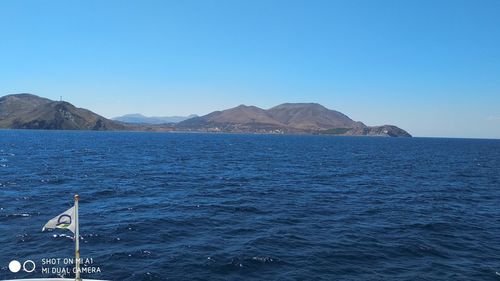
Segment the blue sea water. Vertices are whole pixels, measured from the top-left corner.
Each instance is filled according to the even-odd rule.
[[[70,231],[41,232],[42,226],[50,219],[71,207],[73,194],[80,194],[81,255],[92,259],[102,272],[83,276],[119,281],[156,280],[500,280],[500,140],[414,138],[410,139],[350,137],[156,133],[40,131],[0,131],[0,280],[58,276],[41,272],[43,258],[72,257],[74,249]],[[21,262],[30,259],[37,263],[35,272],[10,273],[8,265],[13,258]]]

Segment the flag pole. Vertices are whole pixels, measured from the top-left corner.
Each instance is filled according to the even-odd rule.
[[[78,194],[77,193],[74,197],[75,205],[75,213],[74,217],[75,221],[75,231],[74,235],[75,243],[75,264],[76,266],[75,281],[82,281],[82,280],[80,276],[80,259],[79,238],[79,223],[78,208],[79,198],[80,198]]]

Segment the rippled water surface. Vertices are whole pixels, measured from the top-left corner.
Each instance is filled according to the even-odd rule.
[[[70,207],[73,193],[80,193],[81,252],[83,257],[92,257],[103,272],[86,276],[118,281],[153,280],[500,280],[500,140],[355,138],[340,137],[209,134],[28,131],[0,131],[0,279],[43,277],[39,263],[43,257],[71,257],[74,250],[70,231],[41,232],[42,226],[50,219]],[[36,261],[38,267],[34,273],[11,273],[7,266],[11,259]]]

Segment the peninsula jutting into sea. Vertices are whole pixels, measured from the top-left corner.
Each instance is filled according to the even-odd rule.
[[[255,106],[242,105],[221,111],[216,111],[203,116],[195,116],[184,121],[159,124],[145,124],[129,123],[108,119],[87,109],[79,108],[65,101],[56,101],[30,94],[23,93],[4,96],[0,98],[0,128],[9,129],[75,130],[139,131],[169,131],[202,132],[251,133],[276,134],[315,134],[349,136],[375,136],[398,137],[412,137],[406,131],[394,125],[368,126],[361,122],[353,120],[341,112],[329,109],[317,103],[284,103],[266,110]]]

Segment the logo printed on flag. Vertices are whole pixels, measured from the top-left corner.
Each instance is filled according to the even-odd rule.
[[[48,229],[54,229],[58,228],[61,229],[67,229],[75,233],[75,229],[76,227],[74,221],[75,211],[75,207],[72,207],[63,213],[57,216],[46,223],[42,230],[43,231],[47,230]]]
[[[55,226],[58,228],[66,228],[70,226],[72,221],[71,216],[64,214],[59,216],[57,225]]]

